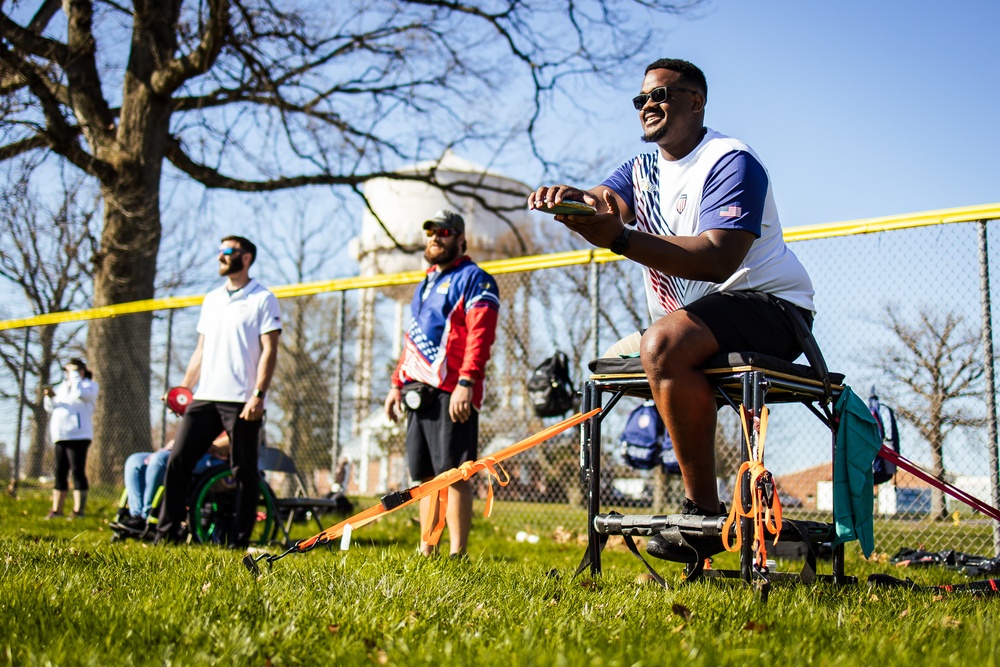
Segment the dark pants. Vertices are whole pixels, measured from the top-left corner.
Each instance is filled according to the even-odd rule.
[[[55,479],[54,490],[59,491],[67,491],[69,472],[72,471],[74,490],[79,491],[87,491],[89,487],[85,469],[87,453],[91,440],[67,440],[55,442]]]
[[[230,438],[230,464],[237,486],[236,516],[233,525],[233,534],[228,536],[228,543],[236,547],[248,547],[256,519],[259,475],[257,467],[259,439],[262,421],[249,421],[239,418],[244,403],[199,401],[195,400],[187,408],[181,423],[168,461],[164,483],[164,496],[157,530],[162,539],[175,540],[179,538],[181,523],[186,520],[192,473],[198,460],[206,453],[215,438],[225,429]]]

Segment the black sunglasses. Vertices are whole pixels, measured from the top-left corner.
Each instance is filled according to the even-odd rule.
[[[428,238],[436,237],[443,238],[447,238],[452,236],[456,236],[460,233],[456,230],[448,228],[438,228],[434,229],[426,229],[425,232]]]
[[[666,102],[669,92],[678,92],[697,93],[698,91],[691,89],[678,87],[664,86],[652,89],[649,93],[642,93],[632,98],[632,102],[636,110],[641,110],[645,105],[648,100],[652,100],[654,104],[660,104]]]

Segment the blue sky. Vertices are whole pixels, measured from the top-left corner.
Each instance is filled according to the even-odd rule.
[[[1000,23],[1000,3],[993,0],[958,0],[948,3],[919,0],[903,3],[854,0],[715,0],[684,18],[662,18],[662,56],[689,59],[705,71],[710,88],[706,124],[750,143],[770,171],[782,220],[785,227],[1000,201],[1000,54],[995,35]],[[642,71],[621,73],[628,91],[596,91],[608,101],[600,107],[604,122],[597,133],[615,163],[647,149],[638,139],[640,125],[627,100],[641,85]]]

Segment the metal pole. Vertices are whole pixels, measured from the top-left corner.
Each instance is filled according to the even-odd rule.
[[[599,358],[601,354],[599,336],[599,306],[600,302],[599,295],[600,286],[599,265],[594,260],[594,254],[592,250],[590,261],[590,296],[591,318],[591,339],[593,346],[593,359]]]
[[[9,494],[16,497],[20,473],[20,456],[22,433],[22,422],[26,391],[26,380],[31,328],[26,326],[25,331],[21,371],[19,382],[18,407],[17,411],[15,445],[12,477],[8,489]]]
[[[174,310],[170,309],[168,313],[168,323],[166,347],[166,353],[164,373],[164,396],[171,389],[170,374],[172,351],[172,331],[174,314]],[[166,443],[167,417],[167,407],[166,402],[162,402],[161,415],[161,449],[165,447]]]
[[[342,290],[339,295],[337,322],[337,353],[335,363],[335,381],[333,401],[331,452],[331,475],[336,472],[340,450],[340,427],[342,396],[343,363],[345,320],[345,311],[346,293]]]
[[[992,333],[991,305],[986,220],[977,221],[980,274],[981,305],[982,317],[981,335],[985,365],[985,370],[990,478],[992,493],[992,503],[994,507],[1000,507],[1000,457],[998,457],[998,428],[997,424],[995,372]],[[992,527],[994,555],[1000,558],[1000,522],[994,521]]]

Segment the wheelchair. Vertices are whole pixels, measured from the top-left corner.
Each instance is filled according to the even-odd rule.
[[[188,511],[186,521],[187,541],[203,544],[224,544],[231,530],[236,506],[237,484],[228,465],[221,461],[216,465],[211,466],[195,476],[190,487],[187,505]],[[278,529],[277,498],[271,488],[262,477],[258,483],[258,493],[256,523],[251,536],[251,545],[265,545],[273,538]],[[131,539],[150,540],[154,538],[163,492],[162,485],[156,492],[145,530],[137,531],[122,524],[121,520],[130,514],[126,491],[122,493],[114,520],[109,525],[113,533],[112,541]]]
[[[337,516],[349,516],[353,511],[353,504],[342,494],[332,495],[322,498],[308,497],[304,479],[290,457],[282,451],[265,445],[260,448],[258,466],[260,473],[256,523],[251,536],[251,544],[261,546],[277,540],[280,532],[284,546],[294,544],[291,533],[295,521],[311,520],[321,532],[324,528],[322,520],[326,512]],[[227,463],[221,461],[196,474],[190,487],[186,525],[187,541],[204,544],[224,544],[231,530],[236,504],[237,484]],[[137,531],[129,528],[120,522],[129,515],[126,491],[122,492],[115,520],[108,525],[113,532],[112,541],[134,538],[149,540],[155,537],[155,531],[163,489],[161,485],[155,495],[145,530]],[[294,496],[279,498],[264,476],[269,473],[280,473],[291,478]]]

